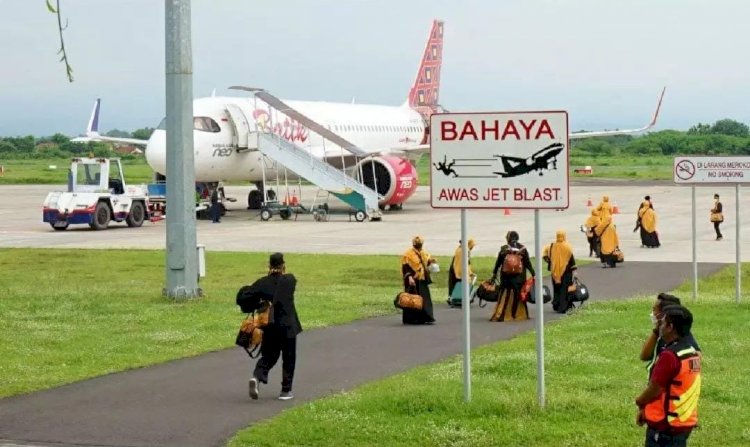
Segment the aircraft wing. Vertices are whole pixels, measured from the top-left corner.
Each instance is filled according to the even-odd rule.
[[[635,129],[629,129],[606,131],[583,132],[573,133],[569,133],[569,139],[579,139],[595,137],[629,134],[637,133],[645,131],[653,127],[656,123],[666,88],[664,87],[659,98],[656,110],[650,122],[645,126]]]
[[[85,137],[77,137],[70,140],[73,142],[81,142],[83,143],[91,141],[101,141],[144,146],[148,143],[148,140],[135,139],[129,138],[124,138],[101,136],[98,132],[98,126],[100,106],[100,98],[97,98],[94,105],[89,121],[87,125]]]

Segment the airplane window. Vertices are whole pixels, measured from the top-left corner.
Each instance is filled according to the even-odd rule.
[[[208,117],[194,117],[194,129],[207,132],[220,132],[220,128],[218,124],[212,118]]]

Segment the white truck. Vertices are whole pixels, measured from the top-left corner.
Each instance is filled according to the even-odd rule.
[[[126,185],[124,179],[120,158],[73,158],[68,175],[68,191],[49,192],[43,204],[43,221],[49,223],[53,230],[60,231],[67,229],[70,224],[87,224],[96,231],[106,229],[111,221],[120,222],[125,221],[129,227],[140,227],[149,216],[149,207],[148,194],[145,187]]]

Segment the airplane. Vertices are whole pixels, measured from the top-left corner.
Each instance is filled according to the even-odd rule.
[[[563,150],[565,146],[561,143],[554,143],[529,156],[531,157],[526,158],[498,155],[494,156],[500,158],[505,172],[492,172],[504,178],[513,177],[529,173],[539,169],[539,176],[543,175],[542,170],[549,170],[549,164],[551,161],[553,170],[557,169],[557,157]]]
[[[443,40],[443,22],[434,19],[415,80],[409,91],[406,102],[400,106],[372,105],[315,101],[280,100],[262,89],[235,87],[253,93],[251,97],[215,96],[193,99],[195,181],[215,185],[222,181],[250,181],[257,188],[248,192],[248,208],[259,209],[262,204],[264,179],[283,178],[297,178],[277,163],[270,163],[259,151],[243,148],[240,143],[243,137],[256,130],[271,132],[352,175],[362,172],[363,183],[379,192],[381,208],[400,209],[416,190],[419,179],[414,162],[429,150],[429,119],[432,114],[446,111],[439,105],[439,95]],[[92,123],[98,123],[99,103],[97,99],[85,136],[95,140],[145,145],[146,160],[156,173],[167,176],[165,119],[157,127],[148,140],[124,139],[99,135]],[[646,126],[637,129],[570,134],[570,138],[636,133],[654,127],[662,99],[653,118]]]

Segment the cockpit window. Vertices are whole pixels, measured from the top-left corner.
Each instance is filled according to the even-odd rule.
[[[209,132],[220,132],[221,129],[216,121],[209,117],[194,117],[194,129],[197,130]]]

